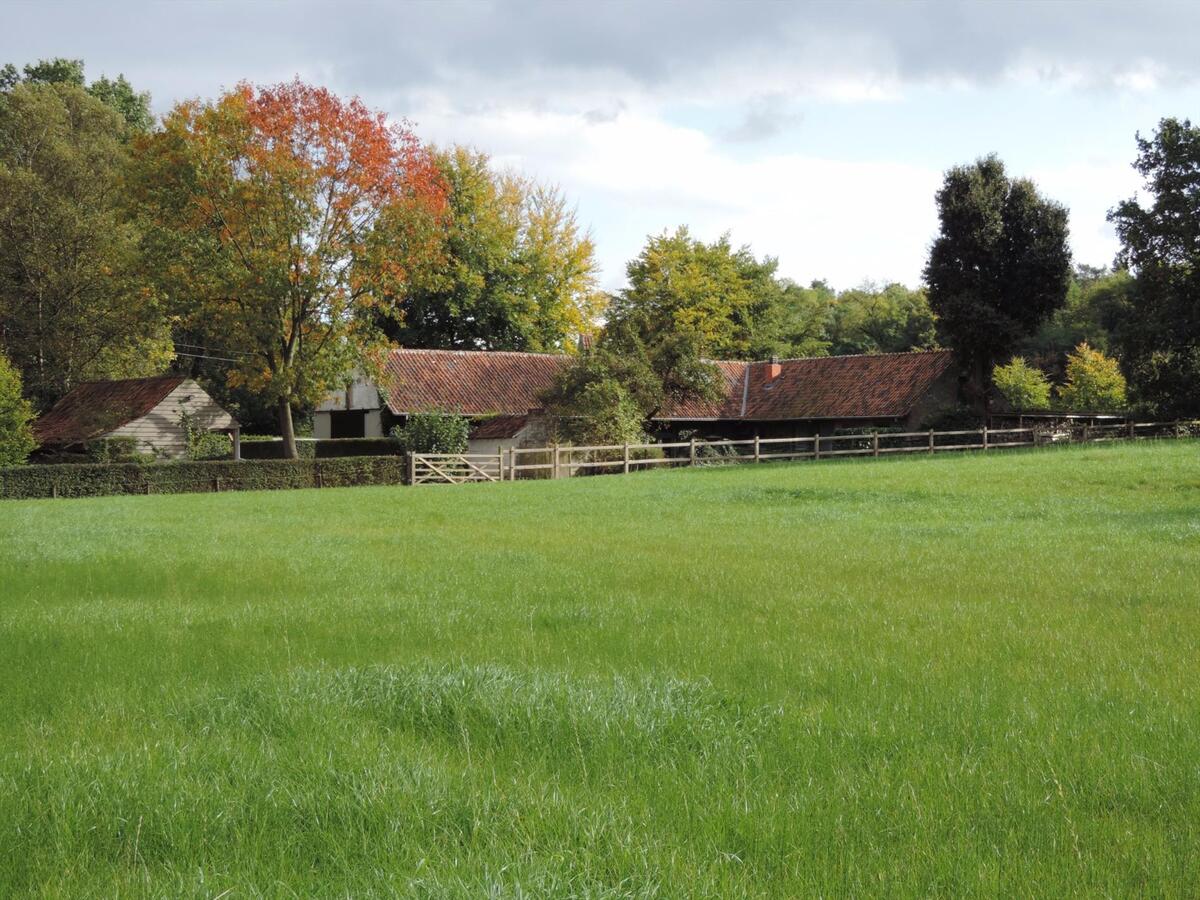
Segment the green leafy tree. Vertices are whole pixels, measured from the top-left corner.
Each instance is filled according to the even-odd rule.
[[[1127,270],[1120,269],[1115,271],[1084,265],[1075,268],[1064,306],[1054,312],[1036,333],[1020,344],[1021,353],[1036,360],[1039,366],[1061,378],[1064,374],[1066,355],[1083,341],[1105,353],[1115,349],[1114,329],[1128,314],[1133,279]]]
[[[1121,371],[1117,361],[1082,342],[1068,358],[1066,369],[1066,382],[1058,391],[1058,402],[1061,407],[1068,410],[1100,412],[1118,411],[1126,407],[1126,380]]]
[[[141,279],[140,232],[125,215],[122,182],[129,158],[120,115],[75,84],[62,80],[49,83],[34,81],[10,87],[0,104],[0,342],[22,374],[27,395],[44,410],[80,380],[157,374],[171,358],[169,334],[157,299]]]
[[[1200,129],[1187,120],[1163,119],[1152,138],[1137,137],[1138,157],[1133,167],[1142,175],[1153,202],[1144,207],[1135,197],[1120,203],[1108,214],[1122,245],[1116,264],[1129,268],[1135,278],[1124,315],[1119,316],[1113,339],[1134,389],[1135,398],[1163,417],[1200,414]]]
[[[924,290],[911,290],[899,284],[892,283],[880,288],[870,285],[840,293],[831,307],[829,330],[830,352],[835,355],[902,352],[932,348],[937,345],[935,319]]]
[[[1044,374],[1038,369],[1029,365],[1024,358],[1014,357],[1009,364],[995,367],[992,374],[993,382],[1000,393],[1014,410],[1023,411],[1048,409],[1050,405],[1051,384]]]
[[[795,358],[827,356],[831,348],[829,324],[837,294],[823,281],[813,281],[807,288],[788,279],[779,279],[781,292],[778,302],[768,308],[767,318],[761,330],[773,337],[761,342],[754,348],[760,358],[775,356]]]
[[[404,425],[393,429],[393,435],[401,444],[406,452],[425,453],[464,453],[469,447],[470,422],[464,415],[433,411],[409,414]]]
[[[1031,180],[1009,178],[1000,159],[991,155],[971,165],[951,168],[936,196],[940,225],[925,271],[930,306],[938,318],[938,329],[942,343],[954,349],[967,367],[980,400],[987,404],[987,379],[996,362],[1009,354],[1065,302],[1070,276],[1070,257],[1066,208],[1042,197]]]
[[[23,398],[20,374],[0,352],[0,467],[22,465],[36,445],[32,430],[33,412],[31,404]]]
[[[692,237],[686,227],[650,238],[640,254],[626,267],[629,285],[613,299],[608,318],[629,324],[648,347],[669,335],[685,336],[699,353],[710,358],[754,358],[772,354],[779,345],[781,307],[784,301],[784,288],[775,276],[778,261],[769,257],[758,261],[748,247],[734,248],[727,234],[710,245]]]
[[[104,76],[86,85],[83,60],[57,58],[26,65],[21,73],[11,62],[0,69],[0,93],[5,93],[19,84],[62,84],[75,86],[83,89],[118,112],[125,122],[127,134],[149,131],[153,124],[149,92],[137,92],[122,74],[112,80]]]
[[[618,347],[613,339],[604,340],[594,349],[583,353],[557,377],[553,385],[541,398],[557,439],[582,444],[634,443],[643,441],[647,418],[664,403],[663,380],[653,369],[644,349],[629,341]]]
[[[436,163],[447,189],[447,209],[436,231],[438,247],[425,266],[412,270],[393,306],[402,314],[382,321],[388,337],[404,346],[455,349],[517,350],[539,352],[574,351],[577,335],[594,333],[606,299],[596,288],[597,269],[593,243],[559,190],[517,175],[494,173],[487,155],[459,147],[436,153]]]

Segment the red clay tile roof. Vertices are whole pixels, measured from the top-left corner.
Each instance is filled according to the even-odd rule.
[[[385,382],[384,393],[390,410],[397,415],[433,409],[458,412],[468,415],[524,415],[541,404],[538,398],[570,360],[568,356],[514,352],[402,349],[391,351],[384,368]]]
[[[690,400],[663,410],[658,418],[670,420],[727,419],[768,420],[873,418],[899,418],[907,415],[914,405],[954,364],[951,351],[920,352],[780,360],[778,376],[770,378],[770,362],[716,361],[724,382],[722,399],[712,402]],[[388,406],[396,414],[433,409],[456,410],[467,415],[499,414],[519,417],[540,406],[539,396],[571,359],[565,356],[503,352],[400,349],[391,352],[384,370],[391,381]]]
[[[953,365],[955,359],[950,351],[919,352],[780,360],[778,376],[770,377],[771,362],[718,362],[726,383],[725,397],[715,402],[688,401],[662,412],[660,419],[714,419],[737,418],[755,420],[897,418],[907,415],[916,403]]]
[[[527,415],[499,415],[482,420],[473,426],[469,434],[469,440],[491,440],[512,438],[526,426],[528,419]]]
[[[82,383],[74,388],[34,424],[35,438],[43,445],[71,445],[101,436],[149,413],[173,390],[186,379],[181,376],[160,376],[148,378]]]

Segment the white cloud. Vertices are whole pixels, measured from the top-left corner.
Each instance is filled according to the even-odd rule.
[[[937,227],[932,200],[941,174],[935,169],[884,162],[848,162],[787,153],[764,155],[748,160],[733,158],[720,143],[697,129],[668,124],[651,109],[639,109],[593,125],[574,115],[499,109],[466,119],[422,112],[422,133],[447,141],[468,140],[491,151],[498,164],[511,164],[565,185],[579,202],[581,219],[605,222],[599,243],[606,287],[620,285],[625,262],[638,252],[647,235],[686,223],[697,236],[712,240],[728,229],[736,243],[750,243],[756,252],[780,257],[782,273],[803,281],[822,276],[845,286],[865,279],[918,281],[928,241]]]

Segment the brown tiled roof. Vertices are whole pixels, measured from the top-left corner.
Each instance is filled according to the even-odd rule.
[[[526,426],[528,419],[527,415],[500,415],[487,418],[475,424],[469,434],[469,440],[491,440],[512,438]]]
[[[540,406],[539,395],[552,384],[555,377],[569,362],[570,356],[494,351],[468,351],[401,349],[391,351],[384,368],[385,380],[384,393],[390,410],[397,415],[433,409],[458,412],[468,415],[525,415],[529,410]]]
[[[794,359],[777,362],[778,374],[771,378],[771,362],[718,362],[726,382],[725,395],[715,402],[687,401],[662,412],[660,419],[714,419],[737,418],[755,420],[897,418],[907,415],[916,403],[953,365],[954,359],[950,351],[919,352]]]
[[[662,410],[660,419],[742,419],[753,420],[897,418],[907,415],[914,405],[954,363],[951,351],[919,352],[780,360],[778,376],[770,377],[771,362],[716,361],[723,380],[722,397],[714,402],[689,400]],[[571,359],[565,356],[503,352],[400,349],[390,352],[385,370],[391,385],[385,392],[391,412],[401,414],[429,409],[456,410],[465,414],[522,416],[540,405],[539,396]]]
[[[186,379],[181,376],[161,376],[148,378],[83,383],[75,387],[34,424],[35,438],[43,445],[71,445],[101,436],[149,413],[173,390]]]

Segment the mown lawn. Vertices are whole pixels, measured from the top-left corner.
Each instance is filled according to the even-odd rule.
[[[413,896],[1195,895],[1200,872],[1200,444],[1180,442],[1034,452],[662,472],[556,482],[0,503],[0,895]]]

